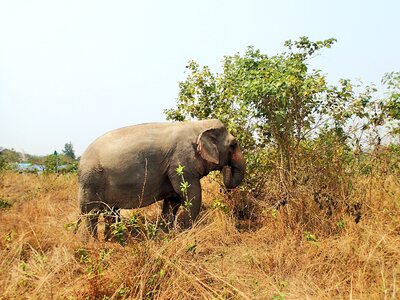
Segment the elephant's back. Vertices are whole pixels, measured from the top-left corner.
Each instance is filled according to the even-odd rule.
[[[175,122],[164,122],[146,123],[128,126],[112,130],[97,138],[93,143],[101,143],[104,141],[117,140],[123,138],[135,138],[137,139],[149,137],[155,138],[160,137],[171,140],[174,134],[177,135],[186,137],[192,133],[196,133],[209,127],[219,127],[224,125],[219,120],[213,119],[208,120]]]
[[[108,163],[123,163],[125,159],[133,160],[139,155],[150,155],[154,153],[160,154],[160,152],[171,152],[178,143],[190,144],[196,142],[197,136],[204,128],[211,126],[217,123],[223,125],[217,120],[205,120],[203,121],[170,122],[158,123],[148,123],[124,127],[110,131],[99,137],[91,143],[81,157],[81,165],[88,164],[92,165],[98,163],[104,164]]]
[[[97,165],[104,167],[109,166],[115,167],[117,165],[126,165],[128,160],[131,162],[140,160],[140,157],[145,156],[149,157],[155,153],[167,152],[174,148],[177,138],[174,136],[179,136],[179,128],[183,128],[174,123],[145,123],[147,124],[134,125],[121,128],[110,131],[99,137],[90,144],[81,157],[80,162],[80,168],[85,169],[90,169]]]
[[[164,142],[169,142],[165,139],[166,135],[170,136],[174,131],[174,124],[166,123],[147,123],[143,124],[129,126],[113,130],[106,133],[99,137],[90,144],[87,150],[94,149],[98,151],[104,150],[110,148],[116,148],[116,146],[123,147],[135,147],[144,146],[145,143],[151,145],[161,141],[159,140],[163,137]]]

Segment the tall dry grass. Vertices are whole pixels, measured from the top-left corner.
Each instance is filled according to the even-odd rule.
[[[0,299],[254,299],[400,299],[400,179],[392,176],[361,177],[357,180],[353,200],[362,202],[360,223],[354,223],[354,217],[343,210],[335,211],[333,215],[328,215],[314,202],[311,192],[299,190],[288,205],[276,209],[266,203],[254,204],[254,219],[240,220],[233,217],[233,209],[241,193],[232,195],[220,194],[218,187],[212,182],[204,182],[204,203],[200,219],[192,230],[173,232],[169,234],[157,233],[155,237],[141,236],[129,239],[124,246],[117,243],[94,241],[84,244],[73,232],[73,225],[78,217],[76,175],[35,175],[3,173],[0,178],[0,198],[13,205],[0,210]],[[138,211],[148,222],[155,221],[160,208],[155,206]],[[231,211],[220,205],[213,207],[216,198],[221,200]]]

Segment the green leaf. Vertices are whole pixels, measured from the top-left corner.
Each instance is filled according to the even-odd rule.
[[[183,167],[180,163],[176,169],[176,173],[181,176],[183,175],[184,167],[184,165]]]

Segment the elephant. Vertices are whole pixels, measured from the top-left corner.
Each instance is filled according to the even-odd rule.
[[[216,169],[223,173],[223,183],[227,189],[233,189],[241,183],[245,175],[246,167],[245,159],[235,138],[227,129],[222,122],[216,119],[207,120],[177,122],[149,123],[129,126],[111,131],[101,136],[92,142],[81,156],[78,169],[78,198],[81,215],[86,223],[86,234],[90,233],[94,238],[98,239],[97,226],[99,214],[105,211],[115,211],[145,207],[163,199],[162,218],[168,224],[173,224],[180,206],[185,205],[183,213],[183,229],[190,228],[200,212],[202,194],[200,179]],[[105,236],[109,236],[110,222],[106,222]],[[186,189],[182,188],[182,182],[186,182]]]

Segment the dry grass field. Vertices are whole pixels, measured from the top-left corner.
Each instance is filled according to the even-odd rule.
[[[8,173],[0,174],[0,299],[292,299],[400,299],[400,179],[390,175],[358,179],[352,198],[362,201],[360,222],[354,223],[354,216],[340,210],[329,216],[320,209],[308,191],[298,191],[288,205],[275,209],[264,203],[253,204],[256,218],[239,220],[233,216],[232,209],[239,202],[240,193],[233,195],[220,194],[217,184],[204,180],[204,203],[200,219],[194,228],[186,231],[176,230],[168,234],[156,231],[154,227],[160,209],[157,205],[137,211],[141,219],[141,235],[135,238],[129,237],[124,246],[114,242],[94,241],[84,244],[80,238],[83,228],[75,235],[73,231],[78,215],[76,175],[35,175]],[[132,212],[126,211],[125,216],[131,216]]]

